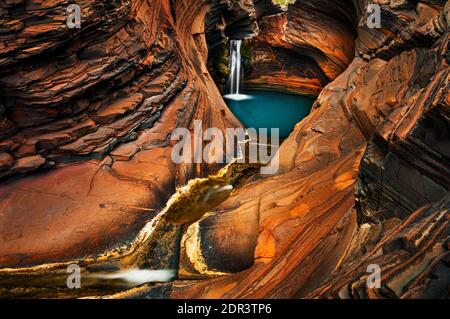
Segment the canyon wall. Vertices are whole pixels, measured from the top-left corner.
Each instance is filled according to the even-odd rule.
[[[355,7],[352,1],[304,1],[298,0],[290,6],[285,13],[265,16],[259,20],[260,32],[254,40],[254,70],[247,81],[249,85],[272,87],[292,92],[317,96],[326,84],[333,80],[344,71],[353,59],[356,33],[356,25],[360,14]]]
[[[228,128],[240,126],[223,101],[206,65],[226,38],[252,35],[253,70],[246,84],[318,96],[311,115],[299,123],[280,149],[280,173],[271,177],[257,176],[221,204],[211,209],[200,221],[185,225],[180,236],[179,278],[172,283],[144,285],[112,297],[222,298],[368,298],[448,297],[449,275],[449,123],[450,1],[377,1],[381,6],[381,29],[367,28],[367,0],[300,1],[283,10],[266,0],[124,1],[79,1],[83,16],[81,29],[68,29],[65,24],[67,1],[37,2],[21,0],[0,2],[0,231],[0,268],[18,268],[85,258],[130,244],[140,230],[163,208],[171,195],[192,178],[207,176],[219,167],[203,164],[174,164],[170,156],[173,145],[169,136],[176,127],[193,128],[193,120],[202,120],[204,127]],[[368,265],[378,264],[382,271],[382,288],[368,289],[366,282]],[[0,287],[1,294],[26,294],[27,290],[5,291]]]
[[[204,19],[208,6],[207,2],[192,6],[180,1],[172,5],[167,1],[81,1],[82,21],[80,29],[69,29],[66,25],[68,1],[41,2],[25,1],[2,2],[0,8],[2,23],[0,62],[1,113],[0,170],[0,199],[1,221],[0,262],[2,266],[23,266],[63,259],[78,258],[126,243],[162,208],[178,186],[183,185],[191,178],[207,175],[212,168],[204,164],[175,165],[171,158],[171,132],[178,127],[190,128],[194,120],[202,120],[205,127],[232,127],[240,124],[227,109],[205,66],[207,51],[204,35]]]
[[[327,6],[323,3],[297,1],[287,12],[261,18],[260,32],[253,40],[254,46],[270,48],[272,62],[289,65],[284,73],[268,73],[249,78],[248,82],[258,87],[280,86],[282,90],[307,93],[311,86],[305,81],[288,81],[290,70],[301,64],[317,65],[326,77],[324,84],[330,82],[321,92],[310,116],[298,124],[292,135],[283,144],[280,151],[282,170],[281,175],[250,184],[214,210],[211,214],[189,228],[182,243],[185,247],[180,264],[188,277],[220,277],[202,281],[181,281],[170,285],[172,297],[275,298],[309,297],[314,298],[437,298],[448,297],[449,277],[449,238],[448,209],[449,171],[447,149],[448,139],[449,3],[382,3],[382,29],[369,29],[365,24],[367,2],[336,1]],[[383,285],[377,289],[368,288],[366,281],[370,274],[371,264],[380,266]],[[295,63],[285,62],[273,51],[280,47],[298,55]],[[265,55],[256,50],[257,67],[264,66]],[[241,270],[236,275],[223,275]],[[312,76],[316,81],[324,77]],[[334,19],[325,19],[330,14]]]

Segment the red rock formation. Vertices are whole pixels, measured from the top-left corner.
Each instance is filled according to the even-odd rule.
[[[420,48],[394,54],[392,59],[377,59],[367,62],[357,57],[344,74],[324,89],[311,116],[299,125],[289,139],[285,141],[280,152],[285,175],[252,184],[215,209],[212,215],[193,225],[186,235],[186,256],[182,261],[183,266],[205,276],[217,275],[239,265],[243,268],[250,263],[252,247],[257,246],[253,255],[255,265],[237,274],[199,282],[180,282],[173,284],[171,296],[240,298],[271,297],[275,298],[308,297],[448,297],[448,237],[450,233],[446,201],[438,202],[448,194],[448,162],[445,148],[448,126],[448,58],[448,34],[442,35],[432,49]],[[365,280],[368,276],[367,266],[372,263],[379,264],[384,275],[382,289],[368,289]],[[360,153],[369,138],[371,141],[359,169]],[[358,181],[355,211],[353,193],[357,175]],[[245,247],[225,238],[245,238],[241,242]],[[437,38],[437,31],[430,32],[430,43]],[[437,13],[432,19],[440,21],[445,13]],[[384,10],[393,14],[393,10],[387,5]],[[370,218],[370,224],[365,224],[368,215],[377,217]],[[429,205],[428,209],[419,209],[423,205]],[[321,286],[328,279],[332,283]]]
[[[274,88],[302,94],[317,96],[326,84],[333,80],[347,68],[354,56],[355,34],[355,27],[358,13],[351,1],[344,2],[317,1],[313,2],[297,0],[295,4],[290,5],[287,11],[277,14],[270,14],[260,17],[258,22],[260,31],[253,42],[253,66],[252,71],[246,80],[247,84],[251,86]]]
[[[1,182],[1,218],[0,265],[5,266],[29,265],[58,260],[76,258],[97,253],[130,240],[168,199],[175,191],[175,186],[185,184],[188,179],[208,173],[205,166],[176,167],[171,159],[170,132],[177,127],[189,127],[193,119],[200,119],[208,126],[223,128],[238,123],[226,108],[217,89],[209,78],[204,62],[205,56],[197,54],[206,50],[203,34],[203,22],[207,7],[199,5],[196,11],[180,2],[171,8],[168,1],[123,1],[113,5],[108,2],[81,2],[83,21],[81,30],[69,30],[65,24],[67,2],[60,1],[50,6],[15,3],[2,8],[5,32],[0,36],[2,43],[9,43],[2,50],[0,87],[3,93],[2,123],[13,123],[1,127],[12,127],[1,141],[1,177],[31,172],[41,168],[56,167],[31,176],[10,178]],[[171,14],[172,10],[185,19],[174,22]],[[183,38],[177,34],[192,35]]]
[[[161,211],[176,186],[185,185],[190,178],[209,175],[216,167],[204,165],[175,165],[171,160],[170,132],[177,127],[191,127],[194,118],[203,120],[204,126],[224,128],[239,125],[225,105],[206,67],[208,48],[221,41],[223,29],[238,35],[261,31],[254,41],[256,66],[262,66],[248,79],[256,86],[267,80],[281,89],[314,94],[321,92],[310,116],[299,123],[280,149],[281,172],[273,177],[255,177],[195,223],[184,228],[181,240],[179,279],[172,283],[143,286],[113,295],[117,297],[140,296],[182,298],[281,298],[304,297],[325,298],[448,297],[450,235],[448,202],[449,178],[448,152],[449,102],[449,1],[382,1],[382,29],[370,29],[365,25],[366,1],[299,1],[282,13],[263,1],[234,1],[156,1],[80,2],[84,18],[81,30],[68,30],[65,26],[65,1],[46,5],[23,1],[1,4],[0,63],[0,201],[0,268],[13,268],[78,259],[88,264],[89,257],[129,244],[148,221]],[[22,288],[26,280],[14,281],[13,271],[4,269],[0,271],[0,295],[52,295],[51,289],[39,293]],[[365,283],[368,264],[378,264],[382,271],[382,288],[370,290]],[[7,291],[1,288],[3,282],[16,283],[19,290]],[[37,268],[18,269],[19,275],[36,274]],[[265,70],[273,70],[273,76],[264,78]],[[152,250],[142,253],[151,260]]]

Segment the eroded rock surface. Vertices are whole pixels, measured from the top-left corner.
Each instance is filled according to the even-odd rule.
[[[194,119],[202,119],[204,127],[235,127],[240,125],[225,105],[206,65],[225,37],[253,36],[253,71],[247,80],[251,85],[318,95],[311,115],[299,123],[280,149],[280,171],[276,176],[251,178],[223,202],[207,211],[200,221],[166,232],[180,237],[178,279],[170,283],[143,286],[111,295],[115,297],[224,298],[378,298],[449,297],[449,139],[449,1],[381,1],[382,28],[367,28],[367,1],[298,1],[285,11],[267,1],[156,1],[80,2],[85,19],[80,30],[68,30],[65,25],[65,0],[47,6],[26,1],[0,4],[0,92],[0,268],[14,268],[74,260],[86,263],[90,257],[128,245],[155,219],[177,187],[218,170],[205,164],[175,165],[171,159],[170,133],[177,127],[191,127]],[[381,266],[383,286],[371,290],[366,286],[367,268],[371,263]],[[50,287],[37,293],[31,288],[22,289],[19,282],[17,291],[0,290],[3,296],[10,294],[39,296],[52,295]],[[134,256],[159,263],[150,248]],[[39,276],[39,270],[25,267],[18,272]],[[7,280],[11,270],[0,270],[0,281]],[[92,291],[93,296],[107,293]]]
[[[65,24],[67,1],[57,1],[52,6],[27,2],[2,5],[2,31],[0,62],[2,101],[2,130],[0,172],[2,178],[0,194],[1,219],[0,264],[4,267],[23,266],[82,257],[128,242],[165,203],[175,191],[176,185],[184,185],[189,179],[209,174],[206,166],[175,166],[171,158],[170,134],[177,127],[190,127],[194,119],[203,120],[204,127],[225,127],[239,124],[225,106],[218,91],[209,79],[204,62],[206,57],[199,54],[207,46],[203,36],[194,38],[194,34],[202,34],[207,6],[198,5],[196,11],[180,2],[171,6],[168,1],[119,1],[113,5],[108,2],[81,2],[83,21],[81,29],[68,29]],[[173,20],[173,10],[186,19]],[[39,170],[38,174],[17,176]],[[177,34],[191,34],[183,38]]]

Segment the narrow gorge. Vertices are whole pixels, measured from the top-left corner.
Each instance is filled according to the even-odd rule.
[[[286,7],[269,0],[0,0],[0,298],[172,298],[176,299],[297,298],[383,299],[388,298],[450,298],[450,0],[295,0]],[[175,162],[172,155],[178,146],[172,135],[184,127],[195,136],[196,129],[206,135],[211,127],[226,136],[229,129],[280,128],[280,146],[268,159],[249,163],[195,160]],[[67,269],[71,264],[81,268],[82,289],[67,289]],[[71,3],[81,7],[81,27],[68,28],[67,20]],[[373,264],[381,269],[381,286],[371,288],[366,284]],[[380,9],[380,26],[370,25],[373,4]],[[262,168],[277,164],[276,174],[262,175]],[[135,283],[126,279],[131,270],[143,276]],[[275,136],[267,137],[258,143],[274,144]],[[224,154],[208,153],[217,160]],[[200,141],[203,150],[209,143]]]

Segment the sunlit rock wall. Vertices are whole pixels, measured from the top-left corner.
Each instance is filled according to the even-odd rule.
[[[66,25],[68,0],[51,2],[17,1],[0,4],[1,33],[0,38],[0,174],[1,178],[0,193],[0,266],[14,266],[34,264],[89,255],[126,243],[163,207],[178,185],[184,185],[190,178],[206,175],[217,168],[205,164],[175,165],[171,158],[170,133],[177,127],[190,127],[195,119],[202,120],[205,127],[232,127],[240,124],[227,109],[206,69],[207,50],[204,34],[204,18],[210,3],[199,1],[188,5],[185,1],[80,1],[82,20],[80,29],[69,29]]]
[[[205,176],[217,168],[202,164],[175,165],[169,156],[173,145],[168,138],[175,127],[192,127],[193,120],[202,119],[205,127],[223,128],[240,125],[226,107],[207,67],[208,56],[228,37],[254,36],[255,65],[274,73],[270,79],[256,72],[247,79],[257,87],[264,80],[283,90],[319,95],[310,116],[299,123],[280,149],[280,172],[275,176],[255,179],[182,232],[178,281],[142,287],[119,295],[175,298],[300,297],[371,298],[448,297],[449,214],[448,203],[449,175],[448,146],[449,108],[449,1],[377,1],[381,6],[381,28],[367,28],[367,1],[298,1],[284,12],[265,1],[164,1],[79,1],[84,16],[81,29],[69,30],[65,25],[67,1],[37,3],[26,0],[0,3],[0,204],[0,268],[17,267],[82,258],[129,243],[140,229],[160,211],[176,188],[194,177]],[[383,274],[381,288],[369,289],[366,283],[369,264],[379,265]]]

